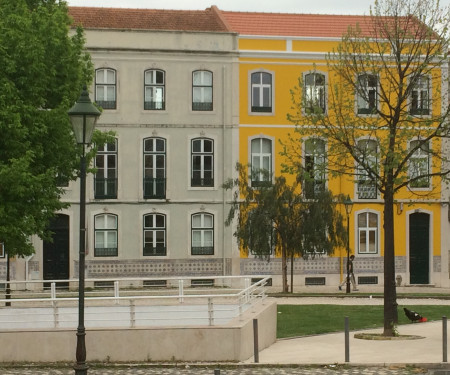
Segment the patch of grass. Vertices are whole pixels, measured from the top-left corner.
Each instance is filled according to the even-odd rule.
[[[383,327],[383,306],[362,305],[278,305],[277,328],[277,338],[283,338],[344,331],[344,320],[347,315],[349,318],[349,326],[350,330],[356,330],[372,328]],[[446,316],[450,315],[450,307],[443,305],[429,305],[411,306],[406,307],[419,313],[430,321],[437,320],[441,320],[442,316]],[[399,325],[406,324],[413,324],[405,317],[402,307],[404,306],[399,306],[398,311],[399,321]]]

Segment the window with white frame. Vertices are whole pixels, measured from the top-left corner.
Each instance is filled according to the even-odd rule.
[[[357,217],[358,221],[358,254],[374,254],[378,253],[378,214],[371,212],[362,212],[364,213],[359,213]]]
[[[272,74],[265,72],[255,72],[251,74],[251,112],[272,112]]]
[[[204,138],[196,138],[191,141],[191,187],[214,187],[214,142],[212,139]]]
[[[95,160],[96,173],[94,179],[94,195],[96,199],[117,199],[117,193],[117,140],[113,143],[109,143],[99,147]]]
[[[317,195],[325,190],[326,177],[326,167],[325,142],[323,139],[315,138],[310,138],[305,141],[305,164],[304,166],[306,174],[304,182],[304,193],[306,198],[311,199],[316,197]]]
[[[209,71],[203,70],[193,71],[192,96],[192,111],[213,111],[213,73]]]
[[[377,96],[378,86],[378,76],[373,74],[362,74],[358,76],[357,89],[357,110],[358,114],[372,114],[376,113],[377,109],[378,95]]]
[[[145,71],[144,76],[144,88],[145,92],[144,103],[144,110],[165,110],[165,73],[163,70],[151,69]]]
[[[118,256],[118,221],[116,215],[108,214],[100,214],[95,216],[94,220],[95,242],[94,257],[101,257]]]
[[[251,140],[251,186],[256,187],[271,183],[272,179],[272,140],[265,138],[255,138]]]
[[[145,199],[164,199],[166,195],[166,141],[164,138],[154,137],[144,139],[144,173],[143,190]]]
[[[377,141],[364,139],[357,142],[357,151],[360,162],[357,167],[357,193],[359,199],[377,199],[377,191],[376,178],[368,171],[374,171],[377,167]]]
[[[430,179],[429,175],[430,171],[430,152],[429,143],[419,140],[415,140],[410,142],[410,150],[414,150],[409,161],[409,177],[411,181],[409,186],[412,188],[430,188]]]
[[[320,73],[309,73],[304,76],[304,89],[305,109],[306,113],[326,113],[326,102],[325,75]]]
[[[418,77],[412,89],[411,94],[410,110],[410,114],[415,115],[430,115],[430,81],[429,77],[423,75]]]
[[[156,214],[152,214],[144,215],[144,243],[143,256],[167,256],[166,237],[166,215],[154,213]]]
[[[95,79],[95,98],[96,103],[104,109],[116,109],[116,72],[114,69],[102,68],[96,70]]]
[[[204,213],[196,213],[191,216],[191,255],[214,255],[214,217],[212,214]]]

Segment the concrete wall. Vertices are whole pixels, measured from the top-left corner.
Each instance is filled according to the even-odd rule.
[[[224,326],[206,327],[200,327],[112,329],[89,329],[86,335],[87,361],[171,361],[175,360],[184,361],[240,361],[250,358],[253,354],[253,319],[258,319],[259,333],[259,350],[265,349],[276,341],[276,326],[277,314],[276,303],[266,303],[259,306],[253,307],[239,318]],[[32,362],[75,361],[76,337],[74,330],[50,330],[16,331],[4,331],[0,333],[0,362]]]

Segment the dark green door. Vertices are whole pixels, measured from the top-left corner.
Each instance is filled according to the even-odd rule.
[[[430,215],[423,213],[415,213],[410,215],[409,236],[409,252],[410,284],[429,284],[429,241],[430,219]]]
[[[43,246],[43,276],[44,280],[62,280],[69,279],[69,216],[65,215],[57,215],[50,222],[49,228],[52,233],[52,242],[48,241],[44,241]],[[57,287],[64,287],[68,286],[68,283],[58,283]]]

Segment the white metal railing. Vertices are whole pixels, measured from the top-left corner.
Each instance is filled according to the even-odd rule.
[[[93,288],[87,287],[85,291],[85,327],[135,327],[172,325],[212,325],[223,324],[239,316],[249,308],[266,299],[266,284],[270,276],[213,276],[211,277],[155,278],[86,279],[86,285],[98,286]],[[65,280],[11,281],[11,297],[0,299],[0,330],[33,328],[76,328],[78,293],[78,280]],[[214,286],[193,287],[193,280],[199,283],[214,280]],[[146,288],[145,285],[157,285],[163,280],[167,286],[156,288]]]

